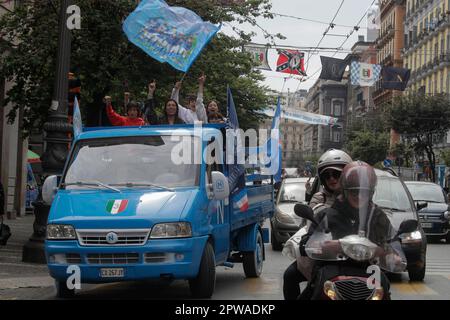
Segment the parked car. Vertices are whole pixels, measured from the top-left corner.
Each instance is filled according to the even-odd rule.
[[[429,240],[440,240],[444,238],[448,242],[450,242],[450,224],[449,201],[443,189],[440,185],[431,182],[413,181],[405,182],[415,202],[426,202],[427,206],[419,211],[419,215],[422,226]]]
[[[306,203],[305,196],[306,189],[305,185],[309,178],[285,178],[282,182],[276,198],[275,213],[271,220],[271,241],[272,249],[276,251],[281,251],[283,247],[282,245],[293,235],[297,232],[303,220],[294,213],[294,207],[296,203]]]
[[[384,210],[391,222],[394,228],[398,229],[401,222],[405,220],[412,219],[419,221],[418,211],[421,207],[417,208],[409,191],[405,184],[397,175],[393,170],[387,169],[383,170],[375,169],[378,180],[374,196],[373,201]],[[401,235],[402,243],[402,247],[407,259],[407,269],[410,280],[415,281],[423,281],[426,269],[426,252],[427,244],[426,237],[421,225],[419,223],[417,230],[411,233]],[[321,187],[317,177],[312,186],[312,194],[320,190]]]

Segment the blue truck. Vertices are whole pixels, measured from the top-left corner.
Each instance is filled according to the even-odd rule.
[[[100,128],[87,128],[74,140],[62,176],[48,176],[43,187],[43,197],[45,202],[51,205],[47,226],[46,255],[50,275],[54,278],[58,297],[72,297],[76,287],[68,283],[74,267],[79,269],[79,283],[102,283],[148,279],[188,279],[191,293],[194,297],[210,298],[214,291],[217,266],[231,266],[235,263],[242,263],[246,277],[258,277],[261,273],[265,254],[264,243],[268,242],[268,230],[263,227],[264,220],[272,217],[274,210],[274,193],[272,184],[261,184],[262,180],[272,177],[254,175],[246,177],[248,209],[243,211],[232,199],[229,183],[230,167],[224,160],[228,152],[236,152],[234,148],[228,151],[225,143],[221,142],[213,152],[207,153],[228,128],[226,124],[205,124],[198,129],[198,125],[155,126]]]

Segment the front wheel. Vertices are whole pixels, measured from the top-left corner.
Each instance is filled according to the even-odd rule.
[[[75,289],[71,289],[67,288],[67,286],[66,281],[61,281],[57,280],[55,281],[56,291],[56,296],[59,298],[63,298],[67,299],[72,298],[75,296]]]
[[[198,274],[196,278],[189,280],[189,284],[191,293],[195,298],[210,298],[214,292],[215,284],[216,277],[215,260],[214,250],[211,244],[207,242],[203,253]]]
[[[277,251],[282,251],[283,247],[282,243],[277,240],[275,236],[275,233],[272,228],[271,233],[271,242],[272,250]]]
[[[256,250],[249,252],[243,252],[243,265],[245,276],[251,278],[258,277],[261,275],[263,267],[263,252],[264,246],[261,234],[258,230],[256,238]]]

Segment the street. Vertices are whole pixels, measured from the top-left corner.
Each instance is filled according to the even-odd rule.
[[[55,290],[52,285],[53,281],[48,275],[47,267],[45,265],[27,264],[21,262],[21,249],[20,242],[24,240],[30,229],[26,229],[31,221],[32,216],[28,216],[13,225],[16,232],[8,246],[0,248],[0,300],[39,299],[55,299]],[[265,244],[266,256],[262,276],[258,278],[246,279],[241,264],[235,264],[233,268],[218,267],[215,292],[212,299],[217,300],[282,300],[282,278],[284,270],[290,263],[289,259],[284,256],[279,252],[273,251],[270,244]],[[450,300],[450,246],[444,242],[428,244],[427,257],[427,272],[424,282],[409,282],[407,272],[400,276],[394,275],[391,280],[392,300]],[[98,285],[90,285],[84,284],[75,299],[157,299],[164,300],[191,299],[187,281],[174,281],[169,284],[156,281],[147,281],[145,282],[117,283]],[[23,233],[23,239],[17,237]],[[23,224],[24,220],[27,224]]]

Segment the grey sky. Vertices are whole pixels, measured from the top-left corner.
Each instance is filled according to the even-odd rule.
[[[276,16],[273,20],[258,19],[258,24],[272,34],[281,33],[288,39],[284,40],[276,40],[277,45],[299,46],[306,47],[316,47],[328,25]],[[330,22],[343,0],[272,0],[272,12],[309,19]],[[345,0],[334,22],[336,24],[355,26],[374,0]],[[262,71],[266,78],[265,84],[271,88],[280,91],[283,86],[283,78],[289,75],[271,71]],[[309,89],[320,75],[320,71],[309,80],[300,84],[298,77],[287,80],[283,90]],[[332,56],[334,52],[320,52],[320,54],[311,56],[308,67],[306,64],[308,77],[321,68],[320,55]],[[361,29],[350,37],[344,45],[343,49],[350,49],[357,40],[359,35],[367,36],[367,17],[364,17],[360,25]],[[239,28],[246,31],[254,31],[258,34],[253,38],[253,42],[262,44],[267,43],[262,31],[256,27],[249,25],[236,25]],[[344,37],[326,36],[319,47],[338,47],[345,39]],[[351,32],[352,28],[335,26],[328,34],[347,34]],[[269,64],[273,71],[276,67],[276,62],[278,55],[275,50],[269,50]],[[230,27],[224,25],[222,31],[228,34],[233,32]],[[340,58],[345,57],[347,53],[339,53],[334,56]],[[308,59],[308,54],[305,54],[305,64]]]

